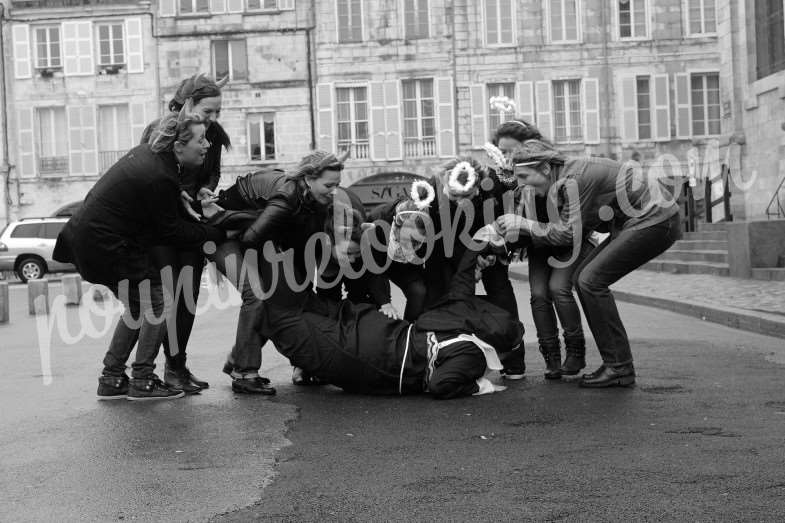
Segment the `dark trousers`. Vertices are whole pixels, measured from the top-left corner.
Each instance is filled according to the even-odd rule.
[[[218,246],[216,251],[209,259],[215,263],[217,268],[235,287],[240,292],[242,299],[242,304],[239,311],[235,342],[228,361],[234,366],[234,370],[243,375],[255,375],[261,367],[262,361],[262,348],[267,340],[261,336],[259,332],[263,303],[260,298],[263,288],[259,271],[259,263],[257,251],[242,248],[239,241],[229,240]]]
[[[183,368],[186,364],[186,350],[195,319],[196,306],[200,289],[201,277],[205,262],[204,255],[199,248],[187,249],[179,249],[172,246],[156,246],[151,249],[151,255],[157,268],[161,271],[162,281],[164,285],[174,298],[174,307],[167,323],[167,334],[163,340],[164,352],[168,365],[174,368]],[[171,269],[171,278],[167,275]]]
[[[539,345],[544,350],[556,350],[559,346],[557,317],[562,327],[566,348],[582,352],[585,348],[585,341],[580,310],[573,292],[573,275],[578,266],[579,260],[585,258],[592,249],[591,243],[584,242],[581,253],[576,261],[567,267],[553,267],[548,260],[552,256],[565,261],[570,258],[568,252],[566,258],[556,255],[561,253],[549,247],[528,247],[529,282],[531,294],[530,302]]]
[[[508,266],[498,262],[482,271],[482,281],[489,301],[494,304],[510,313],[516,320],[519,319],[517,301],[509,277]]]
[[[397,262],[392,262],[385,274],[393,284],[400,288],[406,299],[406,303],[403,318],[411,322],[416,320],[425,309],[427,291],[424,272],[422,266]]]
[[[590,329],[594,337],[604,363],[609,366],[620,366],[632,363],[632,355],[628,337],[609,286],[666,250],[682,235],[679,215],[675,215],[669,219],[657,224],[638,230],[624,230],[613,235],[590,253],[580,263],[575,273],[575,285]]]

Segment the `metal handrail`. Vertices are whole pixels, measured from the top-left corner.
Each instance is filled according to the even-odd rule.
[[[706,223],[713,223],[712,211],[714,206],[722,203],[724,208],[724,217],[722,221],[733,221],[730,203],[731,195],[729,179],[730,178],[728,165],[722,165],[720,175],[714,178],[707,178],[705,185],[706,219]],[[712,185],[718,182],[723,184],[723,193],[721,197],[712,200]]]
[[[774,216],[780,218],[785,217],[785,201],[780,196],[785,186],[785,177],[783,177],[773,195],[766,209],[767,220]],[[776,201],[776,212],[771,209],[774,205]]]

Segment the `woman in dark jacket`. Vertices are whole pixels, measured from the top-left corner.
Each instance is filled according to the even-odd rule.
[[[191,205],[201,206],[201,202],[208,203],[214,199],[214,192],[220,179],[222,149],[230,149],[230,139],[217,120],[221,110],[221,88],[226,81],[216,82],[202,74],[193,76],[182,81],[169,104],[169,110],[178,113],[187,102],[193,113],[201,117],[206,126],[206,138],[210,144],[204,162],[200,165],[184,168],[180,181],[181,211],[187,216],[199,219]],[[177,294],[173,313],[174,329],[164,339],[164,351],[166,358],[165,382],[182,389],[189,393],[194,393],[209,386],[207,382],[195,377],[186,366],[187,355],[186,350],[195,319],[194,309],[187,303],[197,303],[202,273],[205,264],[204,255],[199,249],[182,248],[171,245],[159,245],[152,252],[158,268],[171,267],[176,281],[183,274],[182,286],[176,288]],[[143,132],[141,143],[147,142],[159,121],[153,121]]]
[[[603,365],[595,372],[583,375],[580,385],[586,387],[628,386],[635,383],[635,373],[629,341],[609,286],[670,247],[681,235],[678,207],[659,180],[647,180],[631,166],[600,158],[566,158],[549,144],[538,140],[529,140],[514,154],[515,172],[521,185],[530,186],[539,197],[548,197],[550,206],[560,211],[559,216],[550,216],[547,223],[509,213],[498,219],[497,224],[502,234],[523,235],[530,237],[535,245],[572,247],[570,259],[548,261],[555,267],[564,267],[576,262],[574,281],[583,310],[603,360]],[[597,230],[611,233],[611,237],[589,253],[581,247],[586,234]]]
[[[151,260],[152,245],[166,244],[197,249],[206,241],[222,241],[225,236],[222,230],[183,219],[179,214],[179,180],[183,167],[201,165],[206,153],[205,126],[198,117],[171,115],[162,121],[153,138],[154,143],[137,146],[110,168],[89,192],[82,206],[69,221],[58,238],[54,255],[55,259],[73,263],[86,280],[108,286],[125,305],[125,311],[117,326],[104,361],[104,371],[99,379],[98,398],[154,399],[183,396],[181,390],[168,388],[154,374],[154,362],[167,325],[154,319],[166,314],[161,275]],[[124,367],[138,337],[138,346],[130,386]]]

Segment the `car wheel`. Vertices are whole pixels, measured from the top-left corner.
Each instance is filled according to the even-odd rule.
[[[46,267],[42,260],[30,257],[32,258],[25,258],[18,263],[16,272],[20,280],[25,283],[29,280],[41,279],[46,273]]]

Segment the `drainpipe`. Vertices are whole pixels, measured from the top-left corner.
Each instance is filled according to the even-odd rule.
[[[314,41],[312,34],[316,27],[316,0],[310,0],[310,14],[308,22],[309,27],[306,29],[307,79],[309,94],[309,115],[311,135],[311,150],[317,149],[317,141],[315,115],[316,108],[314,98],[315,87],[314,80],[314,74],[316,69],[315,56],[316,54],[312,48]]]
[[[5,5],[0,2],[0,98],[2,98],[3,114],[7,117],[3,118],[2,124],[3,128],[3,144],[5,167],[5,176],[4,180],[5,192],[5,199],[4,204],[6,221],[10,221],[10,210],[12,202],[10,193],[11,187],[10,177],[11,171],[11,165],[9,161],[8,112],[8,107],[6,83],[6,73],[5,66],[6,62],[5,49],[4,21],[5,17]]]
[[[604,112],[604,125],[606,132],[606,153],[609,157],[612,151],[611,122],[611,113],[613,112],[612,97],[612,83],[611,70],[609,62],[609,32],[613,29],[612,24],[609,24],[608,11],[611,7],[603,1],[601,9],[601,23],[603,38],[603,59],[605,87],[605,97],[606,109]]]

